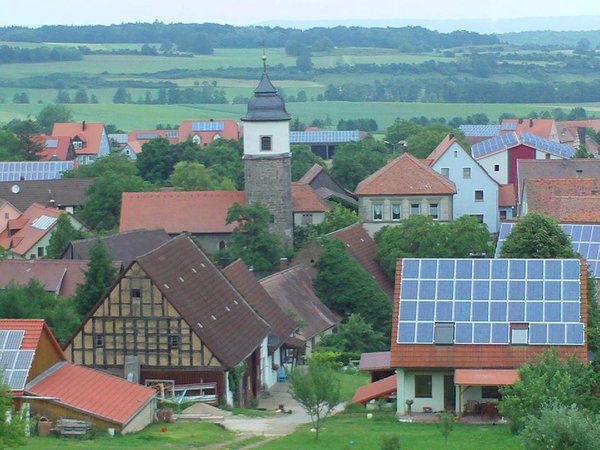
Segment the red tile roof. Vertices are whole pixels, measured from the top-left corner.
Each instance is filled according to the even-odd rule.
[[[0,260],[0,288],[4,288],[11,282],[18,284],[26,284],[32,279],[38,280],[46,290],[62,296],[70,297],[75,295],[77,285],[83,284],[85,277],[84,271],[87,270],[88,261],[84,260],[25,260],[7,259],[5,260]]]
[[[375,242],[369,235],[360,223],[357,223],[340,230],[330,233],[329,237],[341,239],[345,243],[347,253],[368,273],[391,300],[393,298],[394,282],[388,277],[375,260],[376,246]]]
[[[479,369],[456,369],[454,375],[454,385],[475,386],[495,386],[512,385],[519,379],[518,370],[514,369],[487,369],[483,370]]]
[[[455,184],[433,170],[406,151],[399,157],[391,161],[386,165],[358,184],[355,194],[362,195],[451,195],[456,193]]]
[[[293,212],[326,212],[331,210],[331,206],[317,194],[313,188],[309,184],[297,182],[293,182],[292,185],[292,196]]]
[[[20,350],[36,350],[44,327],[48,327],[42,319],[0,319],[0,330],[22,330],[25,332],[23,340],[21,344]]]
[[[130,422],[153,398],[155,394],[154,390],[99,371],[65,362],[56,365],[34,380],[27,386],[26,392],[31,395],[54,398],[50,402],[65,406],[83,413],[123,426]]]
[[[384,397],[394,393],[397,391],[397,379],[396,375],[393,375],[361,387],[357,390],[352,399],[352,403],[365,403],[371,400]]]
[[[33,140],[44,147],[38,154],[40,160],[43,161],[57,160],[61,161],[65,161],[69,159],[69,149],[71,142],[71,138],[68,136],[56,136],[38,135]],[[49,141],[56,141],[56,145],[48,146]]]
[[[515,206],[516,202],[515,191],[514,184],[511,183],[507,184],[500,184],[498,191],[498,207],[511,207]]]
[[[37,219],[43,216],[57,218],[62,214],[67,214],[56,208],[48,208],[34,202],[18,219],[9,221],[8,229],[17,230],[10,237],[7,229],[0,233],[0,246],[18,255],[23,256],[38,242],[47,234],[51,232],[56,225],[56,221],[45,229],[41,229],[33,226],[33,222]]]
[[[453,134],[448,134],[438,145],[430,154],[424,161],[430,168],[454,143],[458,142]]]
[[[179,142],[183,142],[195,135],[199,135],[201,138],[201,144],[204,145],[211,143],[217,134],[223,139],[238,140],[240,135],[240,131],[236,121],[227,119],[219,119],[214,122],[223,122],[225,128],[221,131],[202,131],[196,132],[192,131],[192,124],[195,122],[208,122],[214,120],[200,119],[195,120],[187,120],[182,122],[179,127]]]
[[[556,124],[554,119],[502,119],[502,125],[509,124],[514,124],[516,127],[515,132],[520,135],[523,132],[536,135],[547,139],[556,140]],[[500,134],[506,134],[513,131],[502,130]]]
[[[75,149],[76,154],[97,154],[100,147],[101,141],[105,128],[103,123],[72,122],[74,123],[55,123],[52,132],[52,136],[67,136],[72,139],[76,137],[80,137],[85,144],[82,149]]]
[[[568,121],[558,122],[558,124],[567,127],[580,127],[591,128],[598,132],[600,131],[600,119],[590,119],[588,120],[582,120]]]
[[[527,197],[527,212],[535,211],[543,213],[552,217],[562,223],[600,223],[600,181],[596,178],[567,178],[563,179],[525,179],[524,191]]]
[[[245,200],[245,192],[237,191],[193,191],[191,192],[159,192],[123,193],[120,220],[120,232],[138,229],[151,229],[162,228],[170,234],[178,234],[182,232],[187,232],[195,234],[206,233],[230,233],[238,226],[234,223],[226,225],[227,210],[235,203],[244,204]]]
[[[359,365],[359,370],[364,371],[369,371],[387,369],[391,369],[390,362],[390,351],[384,352],[378,352],[362,353],[360,358]]]

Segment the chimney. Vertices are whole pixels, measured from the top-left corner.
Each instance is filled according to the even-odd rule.
[[[455,137],[453,133],[450,133],[448,136],[449,140],[453,139]]]
[[[586,128],[584,127],[577,127],[577,135],[579,142],[580,145],[586,145]]]
[[[518,121],[519,124],[522,124],[523,123],[523,119],[521,118],[519,118]]]
[[[282,258],[280,258],[280,268],[279,266],[280,272],[289,268],[289,262],[288,258],[284,257]]]
[[[532,128],[534,123],[534,119],[532,118],[530,118],[529,121],[529,127]]]
[[[86,129],[86,124],[85,120],[83,121],[82,122],[82,130],[85,131]]]

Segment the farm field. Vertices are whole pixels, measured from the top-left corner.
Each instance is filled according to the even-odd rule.
[[[305,103],[286,103],[287,110],[294,118],[298,117],[301,121],[310,123],[315,118],[325,119],[328,115],[335,125],[341,119],[373,118],[377,123],[381,131],[393,124],[395,118],[406,119],[413,117],[444,117],[448,119],[455,117],[465,117],[472,114],[483,112],[494,122],[504,112],[510,112],[522,117],[533,111],[544,111],[559,107],[568,110],[576,106],[583,106],[588,112],[600,114],[600,104],[575,105],[571,104],[473,104],[427,103],[371,102],[307,102]],[[158,124],[178,124],[187,119],[238,119],[246,113],[246,104],[178,105],[146,105],[101,103],[99,104],[72,104],[68,106],[73,112],[73,116],[75,121],[102,122],[115,125],[124,130],[153,128]],[[6,123],[13,119],[25,119],[29,116],[33,117],[46,105],[42,104],[18,104],[6,103],[0,105],[0,123]]]

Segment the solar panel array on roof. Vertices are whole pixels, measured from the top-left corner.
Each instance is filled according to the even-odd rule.
[[[517,128],[517,124],[513,122],[506,122],[501,124],[501,131],[515,131]]]
[[[0,162],[0,181],[38,180],[57,179],[61,178],[63,172],[74,169],[74,161],[36,161],[34,162]]]
[[[213,131],[224,131],[224,122],[214,121],[203,121],[201,122],[192,122],[192,131],[196,132]]]
[[[46,142],[45,147],[48,148],[57,148],[58,146],[58,139],[47,139]]]
[[[179,133],[178,130],[167,130],[166,133],[165,133],[168,138],[177,138],[179,137]]]
[[[474,144],[471,149],[472,151],[472,156],[476,159],[495,152],[512,147],[519,143],[518,139],[515,133],[510,133],[503,135],[497,136],[487,140]]]
[[[572,158],[575,153],[575,149],[569,146],[535,135],[527,133],[521,133],[521,140],[524,144],[563,158]]]
[[[467,124],[459,126],[460,131],[467,137],[489,137],[498,136],[500,132],[500,125],[474,125]]]
[[[315,143],[340,143],[355,142],[360,140],[360,132],[357,130],[352,130],[348,131],[294,131],[290,132],[290,144]]]
[[[24,330],[2,330],[0,333],[0,351],[7,350],[19,350],[24,336]]]
[[[34,356],[34,350],[0,350],[0,373],[2,376],[2,382],[9,386],[10,390],[15,391],[24,390],[26,381]]]
[[[33,221],[31,225],[33,227],[40,230],[46,230],[50,227],[55,223],[57,222],[57,218],[52,216],[42,215]]]
[[[139,133],[136,135],[136,139],[139,140],[150,140],[155,139],[159,137],[159,134],[157,133]]]
[[[110,133],[112,134],[108,134],[108,139],[115,142],[119,144],[127,144],[128,140],[128,134],[126,133]]]
[[[444,334],[451,330],[452,335],[445,334],[452,344],[510,344],[511,323],[528,323],[527,343],[531,345],[584,345],[584,327],[580,320],[580,261],[575,259],[553,260],[523,259],[403,259],[397,343],[408,344],[433,344],[436,340],[437,333]]]
[[[570,237],[573,250],[581,255],[587,261],[588,267],[595,278],[600,278],[600,225],[560,224],[562,230]],[[512,230],[514,223],[501,223],[495,254],[495,258],[499,257],[502,246],[506,238]]]

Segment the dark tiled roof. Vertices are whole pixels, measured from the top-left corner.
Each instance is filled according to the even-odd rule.
[[[116,234],[99,238],[106,247],[111,257],[115,261],[121,261],[126,268],[136,257],[141,256],[155,249],[171,239],[164,229],[155,229],[153,230],[135,230]],[[89,251],[96,241],[96,238],[92,238],[71,242],[65,251],[63,258],[76,260],[83,259],[89,259]]]
[[[194,243],[189,236],[181,235],[153,251],[136,259],[139,264],[182,317],[224,366],[230,368],[234,367],[251,354],[268,334],[270,329],[269,325],[258,316],[222,273],[215,266],[211,261]]]
[[[271,326],[272,332],[278,339],[279,344],[283,343],[290,337],[297,327],[296,323],[292,320],[286,312],[274,301],[242,260],[238,260],[226,267],[223,271],[225,275],[259,315]]]
[[[393,298],[394,282],[388,278],[384,272],[375,260],[376,245],[374,241],[368,234],[359,222],[343,229],[330,233],[328,236],[341,239],[346,245],[346,249],[349,255],[358,262],[359,265],[368,273],[391,300]]]
[[[316,295],[310,277],[306,274],[301,266],[296,266],[263,279],[259,282],[284,311],[293,313],[295,320],[303,322],[299,333],[306,341],[320,333],[329,329],[336,325],[339,319]]]
[[[244,121],[287,121],[292,118],[285,108],[285,103],[283,99],[278,93],[276,88],[274,87],[265,70],[257,87],[254,92],[256,94],[248,101],[247,114],[241,119]]]
[[[8,201],[21,211],[25,211],[32,203],[48,204],[49,200],[54,199],[58,208],[70,206],[78,206],[87,200],[86,189],[94,182],[94,178],[65,178],[53,180],[38,180],[18,181],[0,182],[0,198],[4,199]],[[13,193],[13,186],[19,185],[18,193]]]

